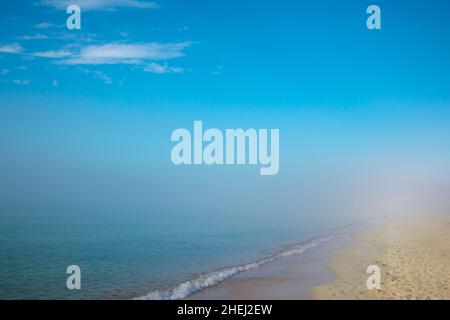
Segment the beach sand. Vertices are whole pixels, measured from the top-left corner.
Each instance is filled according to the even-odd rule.
[[[312,297],[318,299],[450,299],[450,218],[415,218],[414,219],[394,220],[387,219],[382,225],[370,231],[354,235],[354,242],[349,246],[334,253],[327,266],[336,275],[336,279],[332,282],[313,287],[311,291]],[[378,265],[381,270],[381,289],[368,290],[366,283],[367,279],[370,275],[365,272],[369,265]]]

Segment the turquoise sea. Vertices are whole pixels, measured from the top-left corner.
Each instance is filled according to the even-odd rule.
[[[300,254],[305,250],[311,250],[322,242],[331,239],[333,227],[338,226],[338,222],[319,223],[311,221],[302,227],[297,226],[281,228],[261,225],[214,223],[214,219],[202,222],[197,221],[150,216],[128,218],[107,216],[103,219],[97,218],[39,218],[4,219],[0,225],[0,299],[128,299],[132,298],[165,299],[183,298],[193,293],[222,281],[236,274],[257,268],[261,265],[294,254]],[[73,263],[81,268],[81,290],[67,290],[66,285],[66,268]]]

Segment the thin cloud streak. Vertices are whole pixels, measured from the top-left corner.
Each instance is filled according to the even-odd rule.
[[[39,52],[24,52],[23,48],[17,43],[0,46],[0,53],[19,54],[34,57],[58,59],[58,64],[75,65],[91,65],[114,64],[142,64],[154,61],[163,61],[181,57],[186,54],[182,51],[191,46],[194,42],[187,41],[178,43],[168,43],[164,44],[156,42],[137,44],[132,44],[114,43],[98,45],[90,45],[82,47],[77,51],[70,51],[68,48],[59,50],[51,50]],[[163,65],[154,65],[152,70],[157,72],[163,68],[163,71],[181,73],[182,69],[164,67]],[[149,71],[152,72],[150,67]]]
[[[66,9],[70,5],[77,5],[83,10],[114,10],[121,7],[126,8],[150,9],[159,7],[157,3],[141,0],[77,0],[41,0],[40,5],[52,7],[58,9]]]
[[[180,74],[184,72],[184,69],[180,67],[173,67],[169,66],[166,64],[151,63],[146,67],[145,66],[144,71],[156,74],[160,74],[175,73]]]
[[[6,53],[17,54],[22,53],[23,49],[18,43],[12,43],[14,44],[0,45],[0,53]]]
[[[42,23],[37,24],[33,27],[36,29],[46,29],[60,27],[62,26],[46,22],[42,22]]]
[[[50,38],[46,35],[40,34],[37,34],[33,35],[28,35],[18,36],[17,38],[21,40],[43,40],[48,39]]]
[[[152,42],[154,43],[134,44],[120,44],[116,43],[101,45],[92,45],[81,48],[80,52],[73,57],[60,61],[61,64],[75,65],[80,64],[90,65],[109,64],[141,64],[149,61],[166,60],[172,59],[184,56],[184,49],[192,45],[192,42],[188,42],[161,44],[162,43]]]
[[[32,54],[32,56],[37,57],[45,58],[49,58],[58,59],[68,57],[72,55],[72,53],[68,51],[64,50],[61,50],[57,51],[53,51],[37,52]]]

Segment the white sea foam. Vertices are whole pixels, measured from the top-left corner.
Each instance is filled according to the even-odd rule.
[[[257,261],[243,265],[228,267],[210,272],[203,273],[192,279],[178,284],[171,288],[166,290],[154,290],[143,296],[136,298],[136,300],[175,300],[185,298],[194,293],[215,285],[239,273],[253,270],[265,264],[290,256],[300,254],[306,251],[307,249],[315,247],[324,242],[332,239],[333,235],[325,238],[317,238],[303,243],[290,246],[283,250],[265,257]]]

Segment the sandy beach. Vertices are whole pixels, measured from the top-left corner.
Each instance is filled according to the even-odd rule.
[[[372,230],[354,235],[354,242],[349,246],[334,253],[327,266],[337,277],[334,281],[311,288],[312,297],[318,299],[450,299],[450,218],[414,218],[414,219],[394,220],[387,219],[382,225]],[[370,265],[378,265],[381,270],[381,289],[368,290],[366,283],[368,276],[365,269]]]

